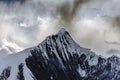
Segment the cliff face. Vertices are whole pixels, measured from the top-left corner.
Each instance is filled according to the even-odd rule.
[[[120,76],[120,67],[119,69],[120,64],[120,60],[118,57],[114,56],[111,57],[107,59],[105,59],[99,56],[95,55],[96,54],[88,49],[80,47],[78,44],[76,44],[70,36],[69,33],[63,29],[56,35],[50,36],[45,39],[40,45],[30,52],[33,55],[26,59],[26,63],[28,67],[36,78],[36,79],[41,80],[82,80],[118,80],[120,79],[119,74]]]
[[[11,60],[8,65],[7,62],[5,62],[7,65],[4,65],[0,70],[1,71],[0,80],[43,80],[120,80],[120,58],[113,56],[108,58],[104,58],[100,56],[97,55],[89,49],[81,47],[72,39],[68,32],[67,32],[63,29],[62,29],[55,35],[49,36],[41,43],[37,46],[26,50],[19,53],[15,55],[8,56],[7,61],[9,59]],[[10,64],[13,63],[14,65]]]

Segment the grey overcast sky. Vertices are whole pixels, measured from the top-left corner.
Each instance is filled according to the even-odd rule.
[[[0,0],[0,51],[5,50],[11,53],[20,51],[26,48],[32,47],[38,44],[42,41],[49,35],[57,33],[60,29],[61,28],[65,28],[71,35],[74,39],[80,46],[92,49],[92,51],[94,51],[98,54],[105,56],[116,55],[120,56],[120,35],[119,37],[120,31],[120,0]]]

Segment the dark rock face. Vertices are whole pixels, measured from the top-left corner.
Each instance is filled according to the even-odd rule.
[[[7,80],[9,78],[11,70],[11,67],[8,67],[4,69],[0,76],[0,80]]]
[[[73,79],[78,80],[80,80],[80,76],[77,71],[75,67],[76,66],[72,64],[74,63],[70,63],[70,64],[65,61],[64,64],[66,66],[64,69],[58,60],[56,56],[57,55],[53,55],[51,58],[51,60],[45,59],[44,58],[41,54],[40,56],[38,51],[37,53],[36,50],[34,54],[34,51],[32,51],[32,57],[30,57],[27,59],[26,60],[26,64],[27,64],[29,69],[31,70],[33,74],[36,78],[38,80],[75,80]]]
[[[28,57],[26,60],[26,64],[27,66],[31,71],[37,80],[120,80],[120,60],[118,57],[114,56],[111,57],[106,59],[96,55],[91,51],[89,49],[83,48],[79,46],[73,40],[70,36],[69,33],[63,30],[62,30],[56,35],[50,36],[45,39],[47,40],[44,41],[33,50],[31,50],[31,52],[32,56]]]
[[[24,77],[23,70],[23,66],[24,66],[22,62],[18,67],[19,72],[18,73],[17,80],[25,80]]]
[[[63,47],[60,48],[58,43],[56,42],[55,42],[58,37],[57,35],[54,36],[48,37],[46,40],[46,42],[49,42],[47,43],[40,44],[42,45],[40,46],[39,46],[34,50],[31,51],[32,55],[32,56],[26,59],[26,64],[36,78],[38,80],[74,80],[72,79],[79,80],[80,78],[80,76],[78,72],[77,73],[78,61],[76,57],[78,57],[78,56],[76,53],[73,58],[70,52],[67,53],[69,54],[66,54],[64,49],[63,48]],[[67,48],[67,44],[68,44],[70,43],[66,41],[66,43],[62,41],[67,37],[61,36],[60,42],[61,42],[66,46],[63,46]],[[70,59],[70,60],[66,57],[68,56]],[[68,34],[67,32],[64,34]],[[43,50],[40,48],[44,48]],[[55,43],[52,42],[53,40]],[[56,51],[57,53],[53,52]],[[51,40],[52,38],[52,41],[50,41]],[[60,45],[62,46],[61,43]],[[44,49],[45,49],[45,53],[44,50]],[[45,54],[46,52],[46,56]],[[58,58],[59,56],[59,60]],[[55,51],[52,51],[53,50]],[[75,64],[77,65],[74,65]],[[51,42],[49,43],[50,42],[49,41]]]

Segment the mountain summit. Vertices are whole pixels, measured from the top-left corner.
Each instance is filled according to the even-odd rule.
[[[120,58],[113,56],[108,58],[104,58],[95,54],[94,52],[89,49],[81,47],[75,42],[67,31],[64,30],[66,29],[62,29],[57,33],[59,34],[48,36],[45,40],[35,47],[27,49],[21,52],[11,55],[7,56],[7,57],[0,60],[0,80],[120,80]]]

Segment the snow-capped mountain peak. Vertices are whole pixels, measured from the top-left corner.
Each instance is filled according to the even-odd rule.
[[[1,60],[0,61],[1,66],[0,67],[0,80],[120,80],[120,58],[113,56],[109,58],[104,58],[95,54],[94,52],[89,49],[81,47],[74,41],[70,35],[65,29],[61,29],[58,33],[54,35],[48,36],[45,40],[35,47],[27,49],[23,51],[6,57]]]

